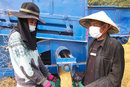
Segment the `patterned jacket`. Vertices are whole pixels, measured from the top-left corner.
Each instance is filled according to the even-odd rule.
[[[48,70],[43,63],[40,57],[39,58],[38,50],[32,50],[28,48],[21,38],[20,33],[14,30],[13,29],[9,35],[9,40],[8,44],[11,61],[15,72],[15,78],[17,82],[17,85],[20,87],[36,87],[38,85],[45,85],[47,82],[48,81],[46,77],[48,77],[50,74]]]

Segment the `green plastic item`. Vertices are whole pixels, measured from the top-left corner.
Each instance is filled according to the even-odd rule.
[[[61,80],[57,79],[57,83],[56,83],[52,81],[50,81],[53,86],[56,87],[60,87],[60,81]],[[78,86],[76,86],[74,81],[73,80],[72,87],[84,87],[81,81],[80,81]]]
[[[74,80],[72,86],[73,87],[84,87],[81,81],[79,82],[78,86],[76,86]]]
[[[53,86],[56,87],[60,87],[60,80],[59,79],[55,80],[58,82],[56,83],[52,81],[50,81]]]

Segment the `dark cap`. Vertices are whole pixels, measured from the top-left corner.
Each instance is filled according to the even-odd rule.
[[[30,18],[35,19],[43,23],[45,23],[45,21],[41,20],[39,17],[40,11],[37,5],[32,2],[26,2],[24,3],[23,3],[19,11],[20,12],[11,12],[11,14],[19,18]]]

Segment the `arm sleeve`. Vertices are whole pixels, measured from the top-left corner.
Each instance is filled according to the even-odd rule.
[[[32,81],[37,84],[42,84],[44,86],[48,81],[43,75],[38,66],[38,58],[37,54],[38,56],[37,52],[32,51],[34,50],[29,50],[26,46],[24,42],[19,39],[20,38],[14,35],[11,35],[9,39],[9,46],[10,54],[13,55],[13,60],[17,63],[17,67],[19,67],[21,71],[26,77]],[[13,67],[15,68],[14,65]],[[45,66],[44,69],[45,71]]]
[[[114,57],[113,61],[112,70],[108,75],[108,76],[103,77],[85,86],[86,87],[120,87],[122,78],[123,77],[124,69],[124,48],[120,45],[121,46],[117,46],[117,47]]]
[[[38,57],[39,67],[44,76],[48,77],[48,76],[52,75],[51,74],[47,68],[45,66],[40,57]]]

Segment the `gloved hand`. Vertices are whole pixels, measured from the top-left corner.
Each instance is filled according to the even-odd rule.
[[[48,81],[46,85],[43,87],[55,87]]]
[[[77,72],[79,73],[75,73],[73,77],[73,79],[75,82],[79,82],[82,81],[83,77],[83,76],[82,72]]]
[[[49,77],[48,75],[48,80],[50,80],[56,83],[57,83],[56,79],[57,78],[52,75],[50,75]]]

